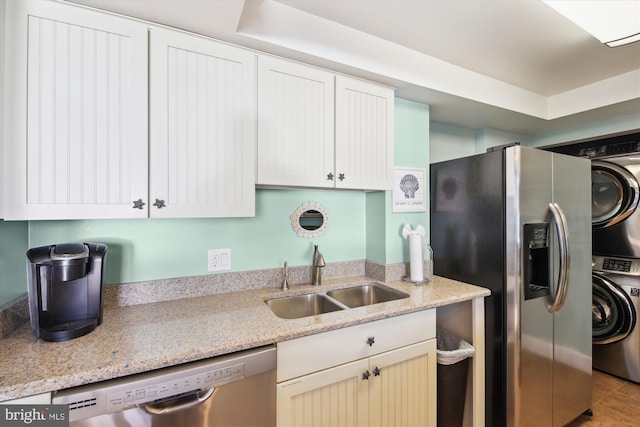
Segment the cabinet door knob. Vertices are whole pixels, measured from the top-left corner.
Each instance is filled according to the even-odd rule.
[[[368,370],[363,373],[362,378],[364,380],[368,380],[371,374],[369,371],[370,370]]]
[[[155,206],[159,209],[166,207],[165,200],[155,199],[155,203],[153,203],[153,206]]]
[[[377,366],[376,366],[373,371],[374,376],[379,376],[381,371],[380,370]]]
[[[373,337],[369,337],[367,340],[367,344],[370,346],[372,346],[375,342],[375,338]]]
[[[345,179],[345,175],[344,173],[340,173],[338,176],[338,178],[341,182],[342,181]]]
[[[144,209],[145,204],[142,199],[137,199],[139,200],[135,200],[131,203],[133,203],[133,209],[140,209],[140,210]]]
[[[333,181],[334,179],[334,175],[333,173],[329,173],[328,175],[327,173],[327,180]]]

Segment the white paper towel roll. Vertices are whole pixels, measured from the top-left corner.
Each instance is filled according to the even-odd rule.
[[[420,282],[424,280],[423,271],[423,262],[422,243],[423,237],[418,234],[412,234],[409,236],[410,252],[410,279],[415,282]]]

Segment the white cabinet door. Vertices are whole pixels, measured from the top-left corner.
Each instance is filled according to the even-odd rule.
[[[336,134],[335,138],[336,156],[336,187],[368,190],[393,189],[394,148],[394,92],[391,88],[352,78],[338,75],[336,79]]]
[[[255,54],[250,51],[237,48],[193,35],[153,27],[150,32],[150,196],[150,217],[204,217],[255,216]]]
[[[369,369],[372,374],[370,378],[370,426],[409,427],[418,426],[435,427],[437,418],[437,398],[436,394],[437,382],[436,339],[426,341],[371,357],[369,361]]]
[[[257,183],[267,185],[314,187],[334,187],[334,75],[330,72],[293,62],[261,55],[258,61],[258,146]]]
[[[363,359],[353,362],[281,383],[277,384],[277,425],[290,427],[301,426],[334,427],[365,427],[369,425],[369,382],[361,377],[368,369],[368,359]]]
[[[7,36],[13,40],[7,44],[6,71],[8,84],[5,102],[7,128],[5,146],[5,219],[105,218],[145,217],[148,212],[132,208],[134,200],[147,198],[147,33],[145,25],[125,19],[53,2],[9,1],[7,5]]]
[[[393,184],[393,156],[394,92],[392,88],[332,73],[328,71],[276,58],[261,56],[258,61],[258,142],[257,183],[264,185],[341,188],[372,190],[392,189]]]

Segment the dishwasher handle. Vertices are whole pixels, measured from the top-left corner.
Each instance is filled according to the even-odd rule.
[[[149,413],[155,415],[164,415],[176,412],[196,406],[200,405],[212,397],[217,388],[216,386],[211,388],[202,390],[196,390],[190,393],[158,402],[151,403],[143,405],[144,410]]]

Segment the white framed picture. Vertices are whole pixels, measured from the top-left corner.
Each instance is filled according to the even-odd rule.
[[[426,168],[395,168],[394,185],[392,194],[393,212],[426,212],[426,185],[425,180],[426,172]]]

